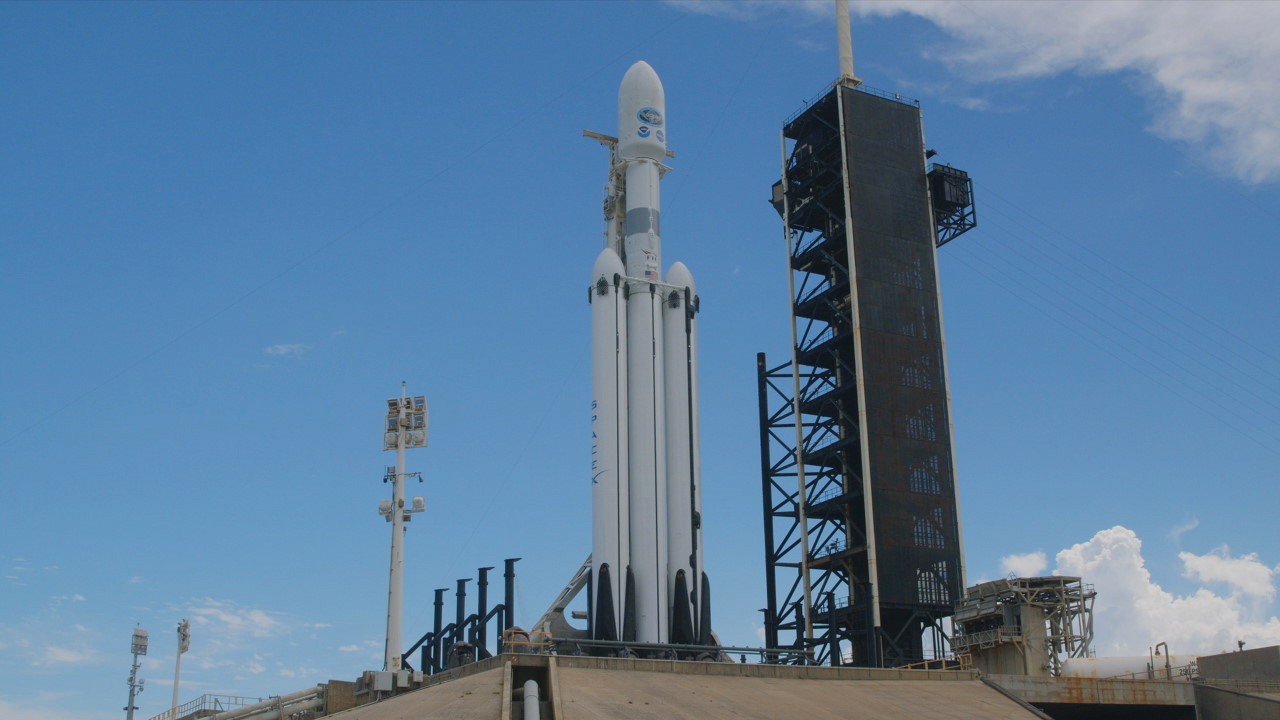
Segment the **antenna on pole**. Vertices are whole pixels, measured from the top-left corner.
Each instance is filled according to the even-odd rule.
[[[378,511],[392,526],[386,639],[384,671],[400,671],[402,666],[403,560],[404,523],[410,520],[410,516],[425,510],[425,501],[420,497],[413,497],[411,507],[406,507],[404,496],[404,485],[408,478],[415,476],[421,481],[420,473],[405,473],[405,449],[427,447],[427,409],[425,396],[407,396],[407,383],[402,382],[400,397],[387,399],[387,411],[384,417],[383,450],[395,451],[397,455],[396,466],[388,468],[383,481],[392,483],[392,498],[381,500]]]
[[[861,84],[861,80],[854,75],[854,67],[851,34],[851,24],[848,0],[836,0],[836,15],[841,82],[851,82],[854,86]]]
[[[138,679],[137,672],[141,667],[138,657],[147,655],[149,640],[147,631],[138,626],[133,632],[131,640],[131,651],[133,658],[130,675],[128,680],[129,690],[128,704],[125,708],[127,720],[133,720],[135,712],[138,708],[135,704],[137,694],[142,692],[145,688],[145,679]]]

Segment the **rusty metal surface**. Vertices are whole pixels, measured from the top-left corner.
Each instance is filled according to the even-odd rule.
[[[1048,703],[1126,705],[1195,705],[1194,687],[1191,683],[1164,681],[1099,679],[1091,678],[1039,678],[1009,675],[989,675],[985,678],[1028,702],[1038,704]]]

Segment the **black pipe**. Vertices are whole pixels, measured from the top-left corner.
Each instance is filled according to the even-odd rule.
[[[486,629],[488,608],[487,591],[488,582],[487,575],[493,567],[483,567],[478,569],[478,609],[477,613],[478,621],[475,631],[475,645],[479,648],[487,649]]]
[[[828,618],[827,630],[830,649],[830,659],[832,667],[838,667],[842,664],[840,656],[839,643],[839,635],[837,631],[835,593],[829,590],[826,594],[827,598]]]
[[[440,648],[442,635],[443,615],[444,595],[448,588],[435,589],[434,612],[434,627],[430,651],[431,655],[431,673],[441,672],[441,653]]]
[[[793,609],[795,617],[796,637],[796,641],[795,645],[798,651],[801,655],[799,664],[808,665],[805,643],[805,625],[803,612],[801,602],[797,601],[793,603]]]
[[[523,558],[509,558],[504,561],[505,565],[504,577],[505,607],[505,631],[515,626],[515,591],[514,587],[515,577],[515,572],[514,567],[516,562]]]
[[[764,522],[765,570],[766,578],[765,641],[766,647],[778,647],[778,628],[776,576],[777,566],[776,549],[774,545],[772,506],[772,470],[769,453],[768,372],[765,353],[757,353],[757,379],[762,491],[763,496]]]
[[[464,640],[463,631],[465,624],[465,605],[466,595],[465,584],[471,579],[466,578],[457,580],[456,603],[456,618],[453,636],[453,642],[461,642]]]

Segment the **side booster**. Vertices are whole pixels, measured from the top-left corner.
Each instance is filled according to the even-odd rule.
[[[711,645],[709,585],[702,561],[696,334],[696,320],[699,304],[691,272],[679,261],[661,278],[660,204],[659,181],[667,169],[665,94],[656,72],[643,60],[631,66],[619,87],[618,138],[613,147],[605,201],[606,241],[592,271],[590,294],[592,325],[592,466],[593,520],[591,630],[593,639],[679,644]]]

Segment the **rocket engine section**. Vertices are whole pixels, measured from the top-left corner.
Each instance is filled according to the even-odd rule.
[[[667,170],[665,99],[661,80],[643,60],[629,67],[618,91],[618,139],[613,147],[605,207],[606,241],[592,271],[590,292],[592,327],[592,463],[593,519],[591,630],[594,639],[677,644],[711,645],[709,584],[702,566],[696,332],[698,300],[691,272],[678,261],[661,277],[660,179]]]

